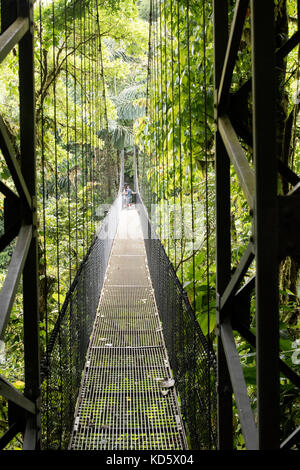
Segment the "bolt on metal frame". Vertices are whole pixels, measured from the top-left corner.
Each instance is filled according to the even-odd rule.
[[[33,26],[33,0],[1,0],[0,61],[4,60],[14,47],[19,46],[20,148],[17,156],[3,119],[0,115],[0,148],[16,188],[17,194],[0,181],[0,191],[5,196],[4,205],[5,230],[0,239],[0,250],[2,251],[18,236],[7,272],[6,278],[0,294],[0,338],[3,339],[15,298],[20,280],[23,274],[23,302],[25,389],[23,395],[0,375],[0,394],[8,400],[9,420],[9,429],[0,439],[0,448],[4,448],[18,433],[23,432],[23,449],[38,449],[40,444],[40,363],[38,294],[37,218],[36,187],[35,124],[34,59]]]
[[[299,439],[300,427],[280,445],[280,390],[279,373],[281,372],[299,388],[300,378],[279,357],[278,270],[278,263],[286,256],[299,257],[299,177],[276,159],[275,92],[276,60],[286,56],[299,42],[299,32],[295,33],[275,54],[274,0],[237,0],[229,34],[228,29],[228,0],[214,0],[214,50],[215,72],[214,97],[215,107],[216,195],[217,228],[216,233],[217,292],[218,434],[218,449],[233,449],[232,406],[234,396],[247,449],[288,449]],[[230,203],[230,163],[234,168],[248,204],[253,224],[252,236],[235,272],[231,276]],[[237,332],[256,348],[257,384],[257,423],[255,422],[241,365],[235,342],[233,330]],[[245,21],[249,7],[251,18],[252,77],[234,94],[230,92],[232,77]],[[239,139],[242,135],[234,121],[234,112],[242,92],[250,92],[252,87],[253,144],[254,170],[249,164]],[[277,170],[295,187],[288,196],[277,196]],[[256,337],[250,330],[250,296],[254,288],[256,292]],[[256,276],[239,288],[254,258],[256,262]]]

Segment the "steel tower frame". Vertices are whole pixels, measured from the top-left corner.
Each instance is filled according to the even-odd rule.
[[[299,439],[300,427],[280,445],[280,371],[299,388],[300,378],[279,357],[278,264],[286,256],[299,257],[300,197],[299,184],[300,178],[276,159],[276,81],[276,59],[285,57],[299,42],[299,32],[295,33],[280,49],[275,50],[274,0],[236,0],[233,19],[229,31],[229,0],[214,0],[214,65],[215,69],[214,102],[216,168],[216,211],[217,225],[216,232],[217,294],[218,444],[218,449],[233,449],[232,409],[233,395],[238,410],[241,427],[247,449],[288,449]],[[237,268],[231,274],[230,203],[230,168],[232,164],[247,202],[252,220],[252,235]],[[238,332],[250,344],[256,347],[257,420],[255,421],[235,341],[234,331]],[[251,42],[252,77],[235,93],[231,93],[231,83],[246,16],[251,14]],[[250,164],[241,144],[242,132],[238,127],[235,112],[244,93],[252,93],[252,119],[253,169]],[[294,188],[287,196],[278,196],[277,191],[278,170]],[[256,336],[250,330],[250,296],[254,289],[256,298]],[[245,276],[255,258],[257,274],[245,283]]]
[[[0,238],[0,250],[2,251],[17,237],[15,246],[0,295],[0,339],[5,338],[5,333],[19,284],[22,276],[23,288],[24,359],[25,390],[23,394],[0,375],[0,393],[8,402],[9,430],[0,438],[0,448],[4,448],[19,432],[23,432],[23,449],[38,449],[40,445],[40,359],[39,332],[38,281],[37,209],[36,190],[35,123],[34,55],[33,30],[33,0],[1,0],[1,18],[0,57],[1,63],[17,46],[19,50],[19,101],[20,123],[20,147],[16,153],[7,126],[0,115],[0,147],[16,189],[16,192],[0,181],[0,190],[4,197],[4,233]]]

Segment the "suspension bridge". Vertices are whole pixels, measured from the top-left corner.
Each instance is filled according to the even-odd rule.
[[[282,426],[281,386],[288,382],[292,408],[299,400],[299,369],[286,360],[280,349],[278,266],[286,257],[299,261],[299,175],[284,161],[278,159],[277,101],[278,69],[299,44],[299,1],[295,7],[297,28],[282,44],[275,46],[276,5],[270,0],[204,0],[200,2],[173,0],[149,0],[147,85],[144,123],[148,126],[141,141],[128,151],[114,149],[109,131],[109,103],[107,91],[101,4],[96,0],[51,1],[1,0],[0,59],[18,79],[17,137],[6,119],[0,117],[1,163],[9,177],[0,182],[4,221],[0,244],[1,251],[14,246],[0,293],[0,332],[4,343],[18,311],[22,312],[23,389],[19,389],[8,376],[0,375],[0,392],[7,407],[7,428],[0,439],[1,450],[21,435],[23,449],[82,450],[218,450],[238,448],[234,433],[234,421],[238,422],[241,449],[299,449],[300,427],[294,423],[292,429]],[[230,185],[234,178],[249,213],[249,232],[236,264],[232,265],[233,242]],[[246,27],[251,37],[250,55],[251,73],[241,85],[233,79]],[[236,335],[248,342],[247,353],[255,350],[255,378],[249,386],[245,377]],[[165,241],[161,221],[155,221],[150,209],[172,203],[173,212],[162,212],[173,231]],[[136,201],[124,208],[122,194],[125,182],[131,178]],[[191,240],[182,236],[182,215],[186,210]],[[200,218],[204,234],[200,241],[195,238]],[[287,190],[278,194],[278,174]],[[246,125],[239,115],[246,102]],[[211,273],[211,256],[215,256],[216,274]],[[189,269],[188,283],[183,272],[184,262]],[[210,206],[210,194],[214,193],[215,209]],[[212,231],[215,235],[215,251],[212,247]],[[132,161],[130,172],[125,163]]]

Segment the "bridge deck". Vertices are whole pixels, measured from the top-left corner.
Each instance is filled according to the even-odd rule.
[[[133,207],[122,212],[107,271],[87,355],[86,365],[75,416],[74,427],[69,449],[142,450],[152,449],[163,450],[187,449],[186,439],[181,419],[175,387],[164,387],[172,385],[171,373],[160,320],[156,305],[146,260],[146,254],[138,214]]]

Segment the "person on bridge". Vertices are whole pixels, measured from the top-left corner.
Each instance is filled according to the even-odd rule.
[[[131,207],[132,201],[132,195],[137,193],[132,191],[129,184],[125,183],[124,186],[122,193],[122,208],[126,208]]]
[[[132,202],[132,194],[133,194],[132,190],[129,185],[128,183],[127,188],[127,207],[130,207]]]
[[[124,186],[122,192],[122,209],[127,207],[127,183],[124,183]]]

